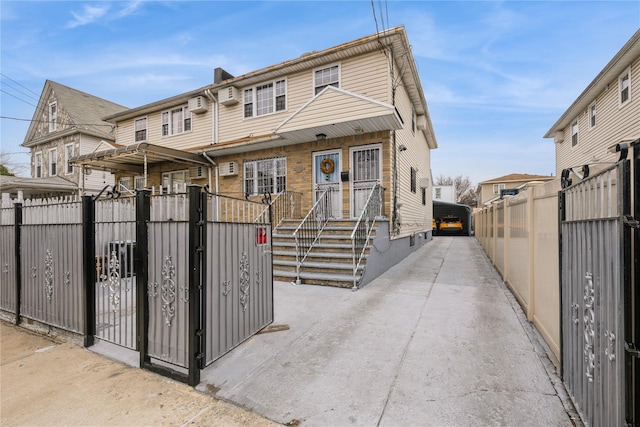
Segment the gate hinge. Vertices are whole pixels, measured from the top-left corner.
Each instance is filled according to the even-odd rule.
[[[640,351],[636,346],[634,343],[630,343],[625,341],[625,344],[624,344],[626,352],[630,354],[632,356],[636,358],[640,358]]]
[[[624,218],[624,224],[629,227],[639,229],[640,227],[640,221],[636,220],[633,216],[629,215],[625,215]]]
[[[202,337],[204,334],[204,329],[198,329],[195,331],[195,335],[198,337]]]

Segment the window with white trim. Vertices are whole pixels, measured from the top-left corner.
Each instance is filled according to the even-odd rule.
[[[589,128],[594,128],[596,125],[596,116],[597,110],[596,105],[594,102],[589,108]]]
[[[57,175],[57,149],[54,148],[49,150],[49,176],[53,176]]]
[[[493,184],[493,193],[496,194],[500,194],[500,190],[506,189],[505,188],[505,184]]]
[[[253,87],[244,90],[243,100],[244,110],[243,108],[245,118],[261,116],[271,114],[275,112],[286,110],[286,80],[282,79]]]
[[[186,185],[190,183],[188,170],[182,170],[180,171],[167,172],[162,174],[162,185],[165,192],[170,193],[181,193],[186,192]]]
[[[52,132],[56,130],[57,118],[57,102],[54,101],[49,104],[49,131]]]
[[[34,154],[34,178],[38,178],[42,177],[42,154],[43,153],[39,152]]]
[[[74,153],[74,144],[66,144],[65,147],[65,174],[68,175],[73,174],[73,166],[70,162],[70,159],[73,157]]]
[[[144,118],[136,119],[135,122],[135,142],[146,141],[147,137],[147,119],[145,116]],[[164,131],[164,126],[163,129]]]
[[[414,105],[413,107],[413,103],[411,106],[411,118],[412,122],[411,125],[412,131],[415,135],[416,127],[416,115]]]
[[[281,157],[277,158],[267,159],[244,162],[244,190],[246,195],[254,195],[267,193],[272,194],[279,193],[286,190],[286,157]]]
[[[578,130],[579,132],[578,120],[576,119],[573,123],[571,129],[571,136],[572,146],[576,146],[578,143]]]
[[[118,186],[117,190],[122,193],[130,193],[131,191],[131,178],[129,177],[120,177],[118,181]]]
[[[630,101],[631,97],[631,73],[630,68],[626,68],[628,69],[619,76],[618,84],[619,96],[619,105],[622,106],[626,104]]]
[[[145,187],[145,177],[143,176],[135,176],[134,179],[134,189],[138,190],[146,188]]]
[[[340,72],[339,65],[335,65],[333,66],[316,70],[314,72],[314,94],[316,95],[328,86],[340,87]]]
[[[435,197],[436,199],[440,199],[442,198],[441,191],[443,189],[439,188],[435,188]]]
[[[180,107],[169,110],[162,113],[162,136],[170,136],[184,133],[192,130],[191,123],[192,116],[187,104]]]

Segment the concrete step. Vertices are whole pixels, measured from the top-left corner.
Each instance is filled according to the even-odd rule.
[[[300,272],[301,284],[313,284],[349,288],[353,288],[353,274],[332,274],[320,273]],[[274,269],[273,272],[274,280],[292,282],[296,280],[296,271],[292,271],[278,270]],[[356,274],[356,281],[360,280],[360,275]]]

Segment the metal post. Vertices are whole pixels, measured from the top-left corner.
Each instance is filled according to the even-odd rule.
[[[136,196],[136,246],[135,263],[137,267],[137,293],[136,297],[137,301],[137,329],[136,333],[141,367],[150,362],[150,358],[148,355],[148,337],[149,315],[148,286],[148,223],[150,219],[150,190],[139,190]]]
[[[562,287],[563,279],[562,281],[563,248],[562,241],[563,237],[562,232],[562,222],[566,219],[565,204],[565,195],[564,191],[559,191],[558,194],[558,251],[558,272],[559,310],[559,319],[560,323],[559,332],[559,362],[559,376],[564,382],[564,361],[565,353],[564,355],[563,332],[564,327],[563,322],[563,291]]]
[[[22,217],[22,203],[14,203],[14,218],[15,252],[15,325],[19,325],[21,321],[20,307],[21,305],[21,287],[22,283],[21,272],[21,239]]]
[[[195,387],[200,381],[200,370],[204,355],[201,347],[203,335],[201,296],[203,288],[202,271],[202,257],[204,249],[203,236],[204,231],[203,204],[203,194],[200,186],[189,185],[187,190],[189,201],[189,215],[188,222],[189,246],[188,250],[189,256],[189,305],[188,346],[189,350],[188,359],[188,384]]]
[[[96,311],[95,307],[96,283],[95,248],[95,202],[91,196],[82,196],[82,210],[83,220],[82,224],[83,256],[83,275],[85,283],[84,290],[84,347],[91,347],[94,343],[94,338],[96,331]]]

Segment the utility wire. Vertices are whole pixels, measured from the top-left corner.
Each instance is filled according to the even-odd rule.
[[[21,98],[6,91],[2,89],[0,89],[0,92],[2,92],[8,95],[25,103],[32,106],[37,108],[37,106]]]
[[[39,120],[19,118],[4,116],[0,116],[0,119],[4,119],[11,120],[31,122],[38,123],[54,123],[54,121],[44,120]],[[99,124],[93,123],[72,123],[67,125],[78,126],[98,126],[113,127],[113,124],[107,124],[103,123]],[[59,122],[55,122],[59,124],[65,124],[58,121]]]
[[[0,76],[4,77],[9,80],[13,82],[27,90],[32,93],[36,96],[36,100],[37,98],[38,100],[39,94],[35,92],[23,85],[14,80],[2,73],[0,73]]]

